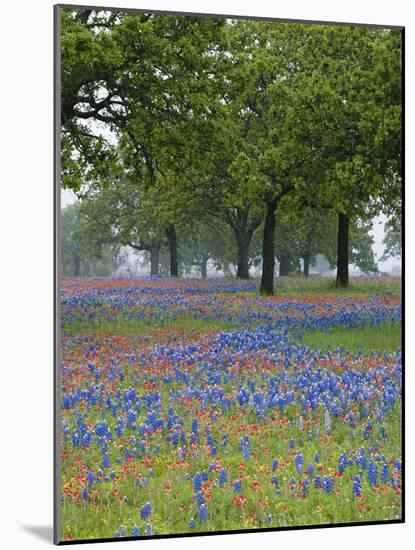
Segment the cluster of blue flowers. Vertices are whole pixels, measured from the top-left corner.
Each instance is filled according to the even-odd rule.
[[[273,494],[306,499],[317,491],[332,499],[338,491],[338,476],[348,480],[348,494],[358,498],[382,484],[397,490],[401,482],[401,461],[384,455],[379,443],[389,439],[386,421],[400,398],[402,390],[402,363],[399,349],[395,354],[352,355],[343,350],[309,349],[292,337],[306,331],[330,330],[337,326],[375,326],[387,320],[392,322],[400,320],[400,307],[383,302],[379,297],[368,299],[339,298],[340,304],[319,305],[298,300],[266,301],[254,296],[244,296],[243,308],[231,307],[233,301],[221,294],[249,291],[253,283],[218,282],[202,288],[194,282],[157,288],[149,285],[89,289],[79,288],[77,294],[63,293],[64,322],[127,319],[175,319],[184,312],[200,319],[218,319],[231,321],[236,329],[183,341],[163,340],[150,344],[141,337],[132,336],[123,341],[115,335],[65,335],[62,341],[62,435],[64,452],[86,453],[90,449],[99,460],[88,463],[79,497],[84,507],[93,497],[94,489],[113,484],[126,462],[152,462],[159,455],[174,462],[191,463],[182,479],[193,495],[186,523],[190,529],[196,529],[212,519],[215,510],[206,494],[208,490],[229,491],[237,502],[242,502],[250,486],[242,474],[233,472],[227,459],[234,455],[242,472],[256,461],[263,450],[258,448],[255,429],[271,432],[277,418],[287,422],[287,436],[269,445],[265,471]],[[348,450],[334,455],[333,469],[325,470],[315,449],[323,450],[321,441],[332,439],[339,424],[358,441],[355,452]],[[147,522],[153,513],[152,503],[144,502],[140,501],[140,526],[118,527],[115,537],[150,535],[154,528]],[[143,493],[153,482],[154,470],[133,480]],[[229,424],[229,418],[243,418],[249,426],[239,429],[239,423]],[[264,513],[262,524],[271,525],[272,516]],[[280,470],[289,464],[290,472],[286,479]]]

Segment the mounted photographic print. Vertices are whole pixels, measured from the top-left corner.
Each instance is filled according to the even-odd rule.
[[[401,263],[403,51],[403,28],[196,14],[167,13],[117,8],[55,5],[55,290],[55,544],[69,543],[399,522],[403,521]]]

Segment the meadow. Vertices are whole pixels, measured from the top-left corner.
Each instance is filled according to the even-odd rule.
[[[169,534],[389,520],[401,519],[401,393],[402,383],[400,278],[353,279],[348,290],[336,290],[330,278],[277,278],[275,297],[260,297],[256,280],[214,279],[206,280],[155,278],[130,280],[99,278],[63,278],[61,292],[61,540],[72,540]]]

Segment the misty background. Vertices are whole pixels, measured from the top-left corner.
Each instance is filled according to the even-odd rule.
[[[374,242],[372,247],[380,272],[386,272],[391,275],[401,275],[401,262],[400,258],[390,257],[385,261],[379,261],[385,251],[385,247],[382,243],[385,235],[384,227],[387,219],[383,214],[373,219],[373,227],[371,232],[370,232],[374,239]],[[78,200],[74,192],[68,189],[61,189],[61,209],[74,203]],[[128,258],[132,262],[136,261],[137,255],[128,247],[124,247],[123,252],[123,257]],[[360,273],[360,271],[351,264],[351,273]],[[335,270],[330,270],[331,275],[335,273]],[[125,259],[121,262],[121,266],[125,263]],[[140,270],[144,275],[145,271],[144,270]],[[138,257],[143,258],[143,254]],[[213,270],[215,274],[218,270]],[[122,273],[123,270],[117,269]],[[208,272],[212,275],[212,271]]]

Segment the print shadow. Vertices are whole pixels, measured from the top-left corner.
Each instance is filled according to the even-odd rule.
[[[51,543],[53,542],[53,526],[23,525],[20,527],[25,531],[46,542]]]

